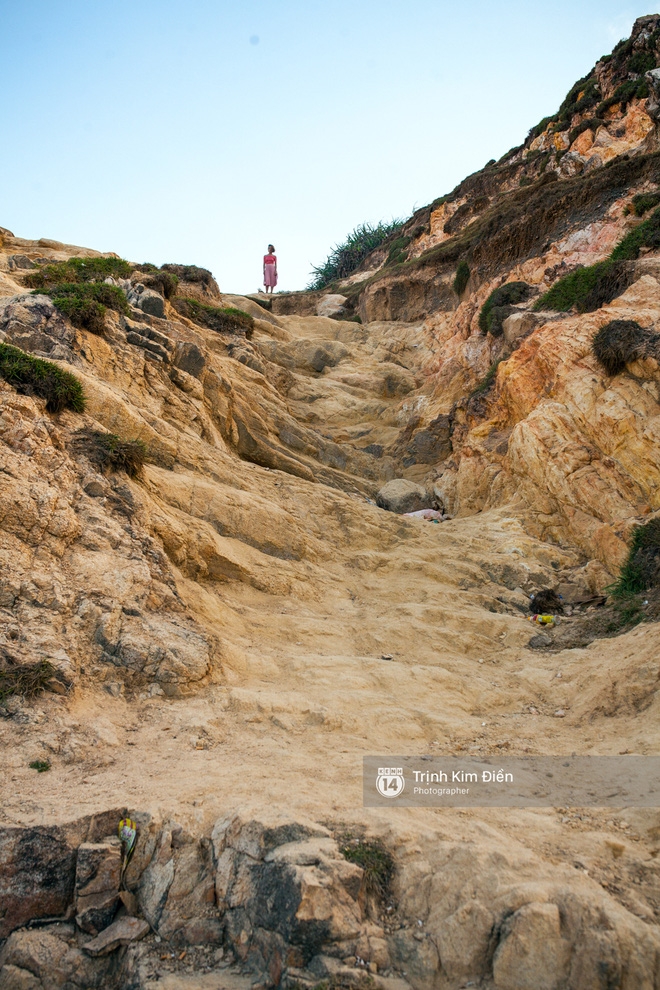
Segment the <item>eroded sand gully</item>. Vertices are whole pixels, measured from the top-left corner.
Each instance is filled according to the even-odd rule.
[[[6,826],[63,823],[107,808],[127,808],[178,822],[199,837],[230,811],[365,826],[388,842],[409,894],[421,875],[438,877],[449,861],[457,889],[483,894],[495,875],[501,885],[539,885],[532,899],[550,900],[551,884],[572,885],[595,904],[604,892],[623,909],[631,933],[636,924],[657,936],[659,820],[654,810],[383,810],[362,808],[361,761],[364,754],[409,752],[475,755],[658,753],[658,630],[655,624],[561,653],[530,649],[529,591],[557,583],[557,575],[586,589],[608,575],[602,561],[592,559],[568,539],[547,543],[530,535],[530,504],[511,494],[498,506],[436,525],[386,513],[372,502],[376,489],[398,472],[401,463],[363,452],[368,445],[393,446],[414,409],[432,401],[438,343],[428,325],[376,323],[365,326],[317,317],[258,318],[253,339],[229,349],[226,341],[168,313],[167,320],[152,321],[176,343],[193,342],[204,357],[199,376],[153,361],[115,323],[108,341],[77,332],[54,355],[81,376],[89,399],[84,419],[124,436],[142,436],[156,454],[140,479],[98,475],[70,442],[82,418],[66,413],[51,418],[40,403],[0,383],[2,571],[1,644],[29,656],[51,656],[72,684],[68,695],[42,694],[33,704],[16,703],[0,724],[3,757],[1,820]],[[58,317],[14,301],[6,340],[53,335]],[[419,481],[434,477],[428,464],[406,472]],[[23,288],[4,275],[3,292],[19,297]],[[484,892],[469,863],[484,859]],[[40,775],[28,763],[47,758],[53,765]],[[171,652],[164,658],[149,651],[164,642]]]

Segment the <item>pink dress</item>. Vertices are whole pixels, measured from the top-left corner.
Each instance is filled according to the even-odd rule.
[[[268,254],[265,255],[263,260],[264,272],[264,285],[267,287],[275,287],[277,284],[277,260],[275,255]]]

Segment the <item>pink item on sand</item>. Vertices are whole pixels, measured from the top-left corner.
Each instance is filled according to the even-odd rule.
[[[423,509],[402,514],[407,517],[420,518],[429,521],[443,521],[443,515],[441,511],[430,509]]]

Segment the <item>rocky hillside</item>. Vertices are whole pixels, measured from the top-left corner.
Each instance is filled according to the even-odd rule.
[[[443,809],[362,807],[362,755],[390,753],[469,756],[658,753],[659,601],[654,571],[643,596],[607,597],[639,526],[658,517],[660,163],[655,99],[660,16],[638,20],[632,36],[574,87],[557,114],[534,129],[525,143],[424,210],[345,282],[321,292],[246,299],[222,292],[210,272],[191,264],[149,265],[50,240],[29,241],[0,230],[0,741],[5,769],[0,814],[0,989],[373,986],[380,990],[660,988],[660,888],[657,810],[628,808]],[[116,825],[127,814],[138,823],[138,842],[123,885]],[[531,596],[543,591],[564,615],[550,630],[530,625]]]

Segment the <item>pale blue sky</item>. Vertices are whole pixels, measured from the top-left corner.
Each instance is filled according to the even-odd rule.
[[[636,16],[655,12],[642,3],[584,0],[449,3],[444,0],[330,0],[324,4],[308,0],[215,0],[115,0],[114,4],[87,0],[0,0],[0,38],[4,64],[0,109],[0,224],[27,238],[47,237],[118,253],[134,261],[194,263],[212,269],[224,292],[254,292],[261,283],[261,258],[270,240],[277,246],[281,290],[305,287],[311,268],[358,223],[405,215],[451,189],[459,180],[522,141],[532,124],[555,110],[572,83],[629,31]]]

